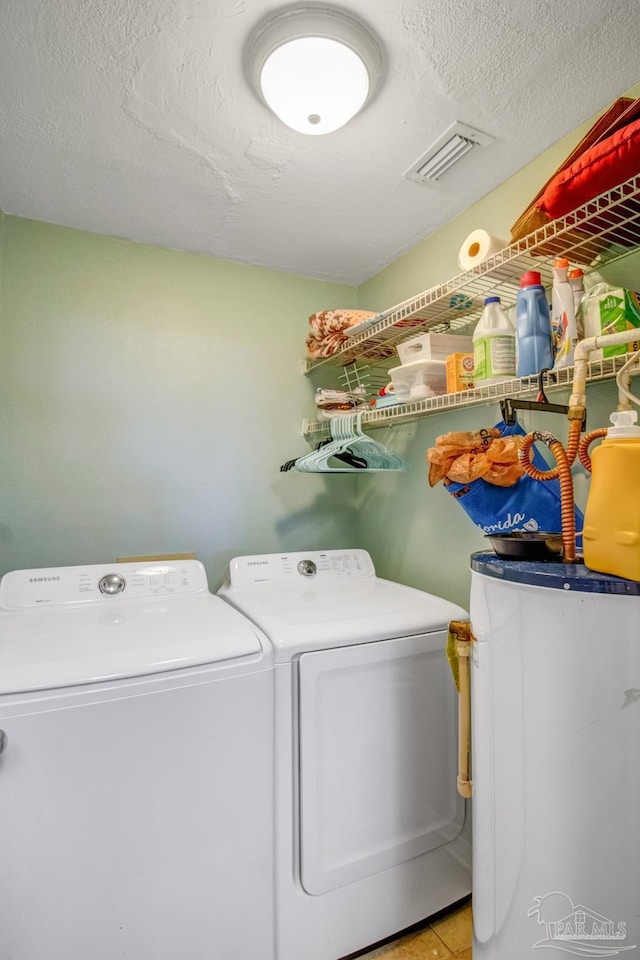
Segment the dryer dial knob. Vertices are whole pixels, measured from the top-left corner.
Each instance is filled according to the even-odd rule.
[[[106,595],[115,595],[120,593],[124,590],[126,583],[125,579],[118,574],[110,574],[102,577],[98,584],[100,592]]]
[[[298,570],[301,575],[307,578],[315,577],[317,570],[316,564],[313,561],[309,560],[303,560],[298,563]]]

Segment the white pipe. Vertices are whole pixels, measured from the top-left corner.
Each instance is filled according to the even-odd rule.
[[[597,336],[578,341],[574,349],[574,372],[572,392],[569,402],[569,407],[585,408],[586,404],[586,388],[588,357],[589,353],[601,347],[605,347],[610,345],[625,344],[638,340],[639,332],[637,328],[632,329],[613,334]]]
[[[631,379],[633,375],[640,374],[640,351],[630,354],[629,358],[620,369],[616,377],[616,381],[618,388],[619,398],[618,411],[633,410],[633,405],[640,406],[640,399],[631,393]]]

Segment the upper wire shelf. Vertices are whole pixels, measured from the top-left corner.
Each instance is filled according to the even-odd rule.
[[[640,175],[626,181],[505,248],[472,269],[386,310],[371,328],[346,341],[332,357],[303,360],[306,374],[322,364],[345,365],[358,359],[370,361],[392,356],[396,345],[406,339],[422,332],[462,332],[480,317],[485,296],[499,296],[505,308],[515,303],[521,274],[529,270],[539,270],[544,286],[552,285],[552,261],[559,256],[566,256],[574,264],[588,270],[601,267],[628,254],[640,244]]]

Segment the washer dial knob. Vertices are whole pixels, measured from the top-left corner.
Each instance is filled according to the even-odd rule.
[[[298,563],[298,571],[303,577],[310,578],[315,576],[317,571],[316,565],[313,561],[309,560],[303,560]]]
[[[126,583],[125,579],[118,574],[109,574],[102,577],[98,584],[100,592],[103,594],[111,596],[119,594],[124,590]]]

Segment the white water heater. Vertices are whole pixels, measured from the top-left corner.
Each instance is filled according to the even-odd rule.
[[[509,562],[490,553],[472,556],[471,622],[474,639],[472,655],[473,892],[474,960],[543,960],[560,956],[601,957],[640,955],[640,583],[595,573],[578,564]]]

